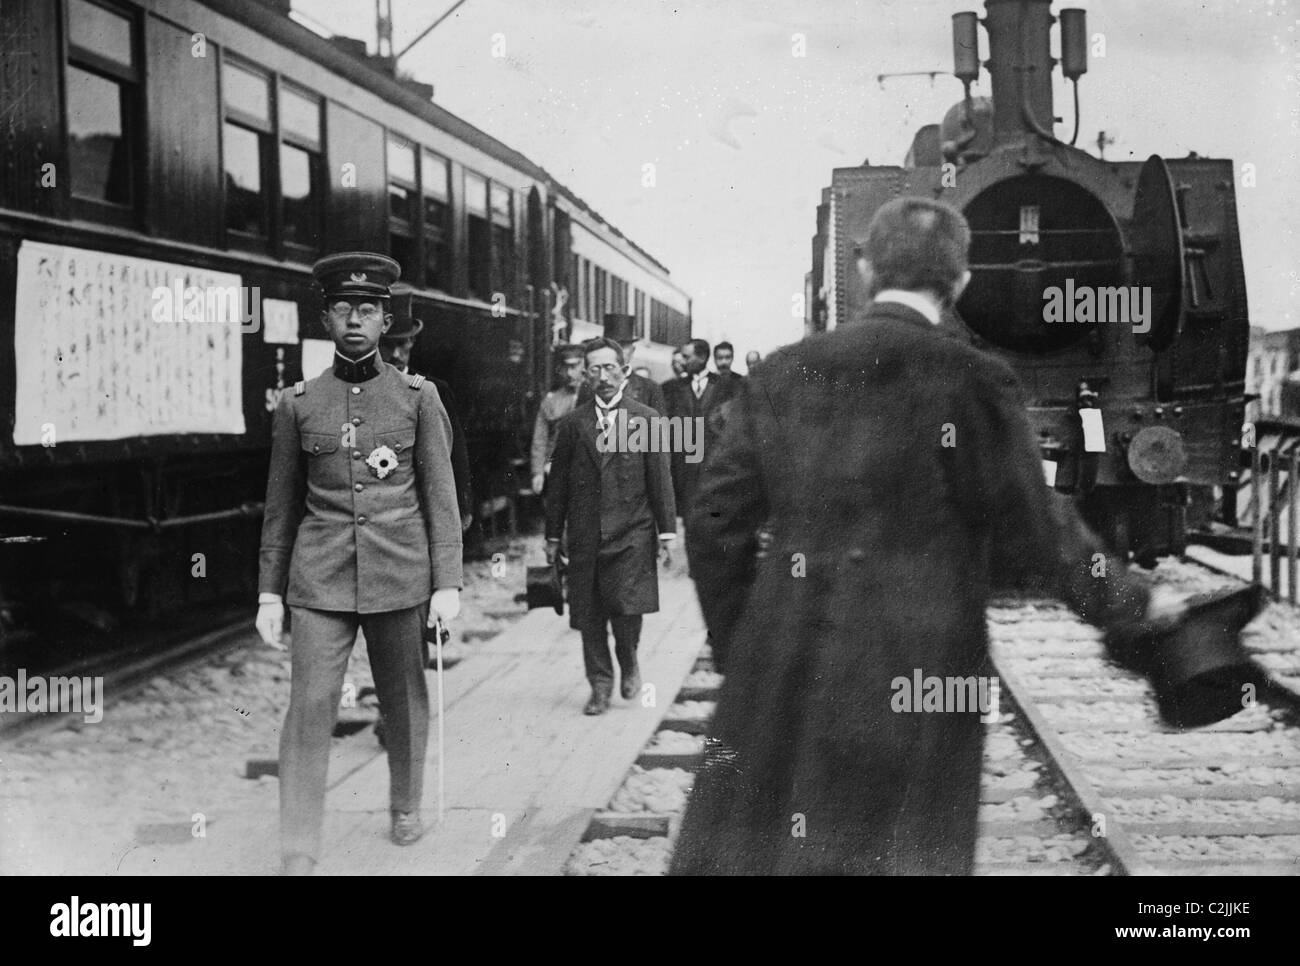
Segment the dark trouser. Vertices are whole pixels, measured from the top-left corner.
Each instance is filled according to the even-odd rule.
[[[602,618],[598,624],[594,623],[581,629],[584,662],[587,678],[593,689],[607,695],[612,692],[613,680],[613,666],[609,650],[606,621]],[[637,668],[636,652],[642,628],[642,615],[609,616],[608,623],[612,627],[615,641],[615,650],[621,673],[625,677]]]
[[[423,606],[369,615],[292,607],[292,668],[290,702],[280,743],[280,789],[282,854],[303,854],[317,859],[320,845],[331,740],[348,662],[359,626],[364,630],[372,672],[387,730],[386,741],[389,762],[391,809],[404,812],[419,811],[423,788],[423,770],[428,732],[429,702],[422,658]]]

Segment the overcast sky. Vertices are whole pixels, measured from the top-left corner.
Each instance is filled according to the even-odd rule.
[[[834,166],[900,164],[918,126],[938,121],[962,93],[955,78],[897,78],[878,85],[878,73],[952,68],[950,14],[984,6],[959,0],[470,0],[401,59],[404,70],[436,87],[436,102],[539,162],[661,262],[693,297],[697,334],[765,351],[803,335],[791,306],[808,270],[816,204]],[[1087,8],[1089,35],[1104,34],[1106,57],[1092,58],[1081,84],[1081,144],[1095,142],[1099,129],[1116,139],[1105,156],[1123,160],[1197,153],[1237,160],[1237,194],[1252,323],[1271,329],[1296,327],[1299,197],[1296,146],[1300,141],[1300,62],[1296,31],[1299,0],[1075,0],[1053,5]],[[331,31],[375,41],[373,0],[293,0],[294,8]],[[395,46],[400,50],[455,0],[392,0]],[[1067,138],[1073,121],[1067,86],[1057,73],[1056,110]],[[1257,187],[1241,186],[1241,164],[1255,164]],[[642,187],[643,164],[655,164],[656,186]],[[795,33],[805,37],[806,57],[794,57]],[[989,90],[986,72],[975,93]]]

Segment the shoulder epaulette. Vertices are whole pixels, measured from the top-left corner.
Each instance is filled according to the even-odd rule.
[[[293,390],[295,396],[302,396],[305,392],[305,380],[303,381],[299,381],[294,384]]]
[[[416,374],[408,376],[408,382],[411,389],[419,391],[427,378],[422,374]]]

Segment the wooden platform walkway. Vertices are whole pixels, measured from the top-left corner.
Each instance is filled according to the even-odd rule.
[[[590,691],[583,675],[580,639],[554,611],[533,611],[493,639],[474,646],[470,657],[447,674],[444,686],[446,731],[445,820],[437,826],[437,730],[432,715],[423,812],[427,833],[417,845],[402,848],[388,841],[388,759],[373,745],[364,750],[344,746],[332,759],[322,855],[316,874],[383,875],[558,874],[595,814],[607,804],[677,694],[704,641],[704,629],[691,581],[676,571],[661,577],[659,613],[646,617],[639,654],[643,683],[654,686],[653,707],[615,697],[609,713],[595,718],[580,714]],[[172,846],[138,847],[125,857],[115,874],[274,874],[279,867],[279,816],[272,812],[216,816],[203,839]],[[430,692],[433,696],[437,674],[429,672]]]

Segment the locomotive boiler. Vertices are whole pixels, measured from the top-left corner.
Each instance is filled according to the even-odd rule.
[[[1189,524],[1209,514],[1216,488],[1232,487],[1238,472],[1249,327],[1231,160],[1198,157],[1122,162],[1101,160],[1074,146],[1078,133],[1078,80],[1087,70],[1088,34],[1083,10],[1060,10],[1060,59],[1051,56],[1052,0],[986,0],[987,59],[980,65],[976,13],[953,16],[955,73],[967,92],[940,123],[919,130],[902,166],[867,165],[835,170],[818,212],[811,278],[810,330],[852,322],[869,301],[855,265],[872,215],[887,201],[906,194],[940,199],[962,210],[971,227],[970,283],[943,325],[1008,362],[1023,382],[1049,485],[1076,498],[1085,516],[1114,547],[1145,562],[1183,549]],[[1057,63],[1075,90],[1075,130],[1069,143],[1055,135],[1052,74]],[[991,77],[991,98],[971,97],[982,65]]]

